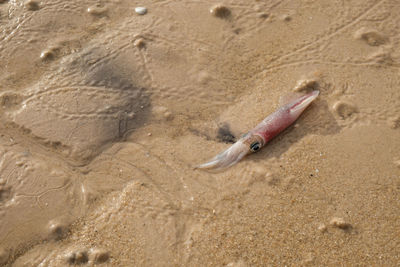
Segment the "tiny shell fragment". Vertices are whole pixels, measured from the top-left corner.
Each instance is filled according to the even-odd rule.
[[[331,225],[341,229],[347,229],[351,228],[351,224],[347,223],[343,218],[335,217],[331,219],[330,224]]]
[[[143,7],[136,7],[135,10],[136,13],[140,15],[143,15],[147,13],[147,8]]]

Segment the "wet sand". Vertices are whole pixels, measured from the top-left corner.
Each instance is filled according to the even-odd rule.
[[[398,266],[400,262],[400,41],[399,5],[396,0],[308,1],[155,1],[26,1],[2,0],[0,4],[0,220],[0,266],[339,266]],[[279,98],[291,92],[318,89],[322,93],[297,121],[258,153],[249,156],[231,168],[215,174],[192,168],[213,157],[279,107]],[[135,7],[147,7],[145,14],[135,13]]]

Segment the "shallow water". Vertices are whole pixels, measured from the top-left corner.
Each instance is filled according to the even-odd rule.
[[[400,49],[399,6],[395,0],[311,1],[226,1],[217,6],[211,1],[34,1],[0,1],[0,115],[3,122],[0,126],[0,263],[9,266],[64,266],[70,264],[124,266],[200,266],[366,265],[394,266],[399,264],[400,194]],[[304,113],[297,122],[260,151],[223,172],[211,173],[192,169],[227,147],[278,107],[280,97],[292,91],[307,90],[302,84],[319,89],[321,95]],[[147,13],[142,15],[134,13],[137,6],[147,7]]]

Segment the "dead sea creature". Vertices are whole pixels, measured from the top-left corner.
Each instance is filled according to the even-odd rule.
[[[319,94],[319,90],[315,90],[294,100],[284,105],[272,114],[267,117],[253,129],[242,137],[228,149],[216,156],[208,162],[195,167],[202,169],[218,169],[227,168],[239,162],[245,155],[259,151],[263,146],[294,122]]]

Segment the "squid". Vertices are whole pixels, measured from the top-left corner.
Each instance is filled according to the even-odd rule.
[[[212,169],[216,170],[220,169],[224,169],[232,166],[238,162],[244,157],[249,154],[257,152],[271,140],[281,132],[297,120],[297,119],[308,106],[319,96],[319,90],[315,90],[293,100],[282,106],[272,114],[268,116],[253,129],[246,134],[242,136],[239,140],[226,150],[217,155],[208,162],[195,167],[197,169]]]

